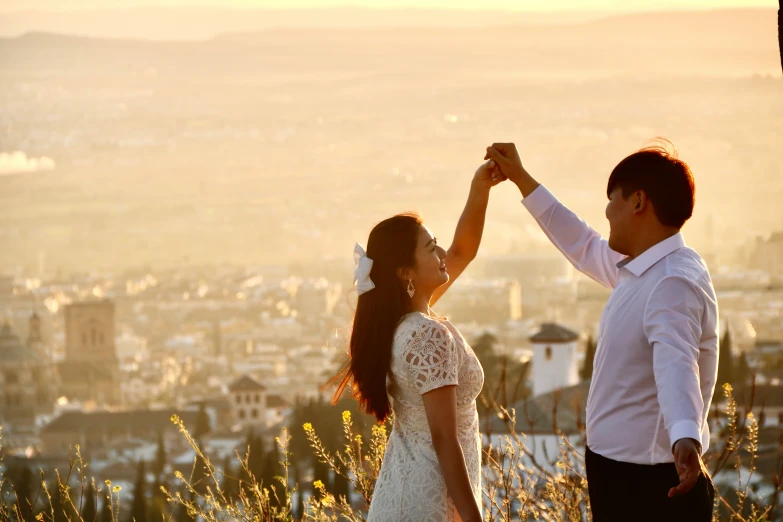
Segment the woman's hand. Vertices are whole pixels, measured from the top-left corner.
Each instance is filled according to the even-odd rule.
[[[496,164],[495,161],[490,159],[478,167],[472,181],[472,188],[488,190],[498,184],[506,180],[507,178],[501,171]]]
[[[435,290],[430,301],[431,307],[442,296],[465,269],[477,254],[483,232],[486,212],[491,188],[507,179],[498,167],[495,161],[490,159],[483,164],[477,169],[473,178],[465,207],[459,219],[452,243],[447,252],[449,280]]]

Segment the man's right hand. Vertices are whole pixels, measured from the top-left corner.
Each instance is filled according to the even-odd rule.
[[[486,149],[486,154],[484,159],[493,159],[502,173],[502,174],[518,186],[524,197],[527,197],[539,184],[524,168],[517,150],[515,144],[511,143],[495,143]]]

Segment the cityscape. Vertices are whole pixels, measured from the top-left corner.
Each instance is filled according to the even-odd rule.
[[[180,419],[211,461],[225,472],[250,446],[275,455],[278,440],[290,439],[300,489],[295,504],[317,493],[313,480],[330,481],[358,509],[364,509],[362,496],[313,459],[301,424],[311,421],[335,450],[340,444],[342,411],[350,411],[363,434],[374,424],[346,394],[338,406],[328,404],[335,389],[327,384],[345,362],[355,302],[352,249],[378,221],[400,211],[417,210],[447,249],[483,149],[494,141],[516,141],[526,166],[568,206],[605,235],[606,178],[616,162],[657,136],[669,137],[694,171],[698,195],[694,217],[684,228],[685,239],[707,261],[718,297],[722,335],[720,375],[730,379],[742,418],[752,411],[760,426],[752,492],[760,498],[779,495],[783,446],[783,212],[777,196],[783,192],[783,89],[772,9],[668,12],[669,49],[657,42],[662,13],[603,14],[556,25],[545,16],[522,33],[513,26],[465,28],[453,20],[436,27],[285,27],[176,40],[29,32],[0,38],[0,301],[0,468],[12,482],[27,473],[64,473],[77,450],[98,484],[109,481],[129,504],[142,481],[151,507],[162,476],[188,475],[199,457],[171,418]],[[492,189],[483,242],[477,258],[435,307],[457,325],[486,366],[485,394],[494,395],[497,360],[503,360],[503,378],[516,383],[502,399],[504,406],[541,414],[518,422],[538,460],[558,452],[561,436],[583,447],[583,414],[598,326],[609,291],[574,269],[552,246],[519,202],[519,192],[509,182]],[[486,413],[487,441],[503,434],[506,425]],[[726,401],[716,391],[714,436],[720,436],[719,413]],[[616,46],[633,31],[638,37],[630,45]],[[693,23],[702,24],[698,38],[688,34]],[[15,498],[4,484],[2,502]]]

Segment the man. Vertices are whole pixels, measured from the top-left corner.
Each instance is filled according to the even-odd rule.
[[[497,143],[487,149],[486,157],[494,160],[504,175],[514,182],[523,194],[523,203],[552,242],[576,268],[613,291],[602,314],[587,407],[587,444],[585,460],[593,522],[636,521],[711,521],[714,490],[700,460],[709,443],[708,412],[717,376],[718,348],[718,311],[715,293],[705,263],[695,251],[687,247],[679,230],[693,213],[695,187],[689,166],[660,147],[649,147],[627,157],[616,166],[608,180],[606,216],[611,227],[608,242],[562,204],[524,169],[514,144]]]

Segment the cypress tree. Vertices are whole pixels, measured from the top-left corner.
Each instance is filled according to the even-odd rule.
[[[262,481],[264,477],[264,470],[266,462],[266,458],[265,445],[262,436],[259,435],[254,438],[250,448],[250,455],[248,461],[248,467],[257,483],[258,482]]]
[[[35,496],[33,493],[33,475],[31,470],[27,465],[23,465],[21,469],[19,480],[15,488],[16,498],[16,502],[21,512],[23,519],[26,520],[30,519],[32,514],[32,502]]]
[[[181,505],[177,505],[174,511],[173,519],[177,522],[194,522],[196,517],[189,515],[186,508]],[[191,493],[188,495],[183,494],[183,499],[187,497],[192,502],[195,496]]]
[[[156,457],[155,461],[153,465],[153,472],[156,478],[156,479],[160,479],[165,467],[167,461],[167,457],[164,440],[163,433],[159,431],[158,436],[158,445],[156,453]]]
[[[734,371],[734,379],[738,386],[743,386],[748,384],[750,378],[751,372],[747,359],[747,356],[745,352],[742,352],[738,357]]]
[[[304,485],[301,480],[301,475],[299,469],[299,463],[295,462],[293,465],[294,482],[297,487],[297,499],[295,517],[301,521],[304,517],[305,512],[304,493]]]
[[[334,474],[333,487],[332,492],[335,497],[339,501],[340,497],[344,497],[350,502],[350,483],[348,479],[337,473]]]
[[[280,484],[274,478],[282,475],[282,471],[280,463],[280,457],[277,445],[275,444],[265,456],[265,461],[263,469],[262,477],[263,484],[265,487],[269,487],[274,484],[276,485]]]
[[[732,352],[732,346],[730,330],[727,323],[726,330],[720,341],[719,350],[719,354],[718,371],[715,390],[713,396],[713,404],[723,399],[723,384],[727,383],[734,384],[734,364]]]
[[[589,336],[587,342],[584,363],[582,368],[580,372],[580,376],[582,380],[589,380],[592,378],[594,361],[596,345],[592,337],[593,336]]]
[[[155,481],[151,495],[151,501],[148,518],[150,522],[163,522],[166,518],[166,495],[162,492],[161,487],[166,487],[166,483],[159,480]]]
[[[221,483],[221,488],[225,497],[232,503],[234,502],[238,494],[238,482],[233,468],[231,455],[227,455],[223,464],[223,475]]]
[[[130,521],[141,522],[147,522],[147,508],[145,494],[145,465],[143,459],[139,462],[137,479],[134,490],[134,496],[131,504],[130,517]]]
[[[191,484],[196,491],[205,492],[208,485],[208,474],[206,468],[206,464],[203,459],[196,454],[194,460],[194,466],[191,480]],[[196,438],[195,442],[197,447],[203,452],[203,446],[200,440]]]
[[[199,407],[199,409],[197,417],[195,430],[193,435],[194,439],[200,439],[211,432],[211,421],[209,416],[205,409],[205,404],[202,402]]]
[[[330,467],[327,463],[323,462],[318,459],[315,459],[313,465],[313,481],[321,481],[326,487],[327,491],[331,491]]]
[[[278,498],[283,501],[280,482],[274,478],[282,475],[282,468],[280,464],[280,457],[277,444],[273,444],[272,448],[266,455],[262,477],[262,487],[269,490],[270,501],[273,506],[279,506]],[[278,494],[276,499],[275,491]]]
[[[81,515],[83,522],[96,522],[98,513],[97,504],[96,491],[93,483],[91,480],[87,487],[84,499],[83,499]]]
[[[113,522],[112,508],[111,503],[111,498],[109,493],[104,498],[101,512],[100,517],[100,522]]]

